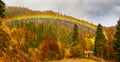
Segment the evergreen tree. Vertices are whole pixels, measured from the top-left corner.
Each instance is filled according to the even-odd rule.
[[[76,41],[78,37],[78,26],[75,24],[73,28],[73,41]]]
[[[5,52],[5,50],[6,52],[5,47],[7,50],[8,46],[10,40],[10,37],[8,33],[2,28],[0,28],[0,49]],[[5,6],[4,2],[0,0],[0,18],[4,18],[6,16],[4,14],[5,10]],[[0,19],[0,27],[2,25],[2,21]]]
[[[5,17],[5,13],[4,15],[5,11],[5,5],[3,1],[1,0],[0,1],[0,17],[3,18]]]
[[[98,24],[96,34],[94,46],[94,54],[95,56],[99,56],[99,57],[103,55],[104,54],[103,51],[105,51],[105,46],[104,48],[105,44],[104,46],[105,37],[103,33],[103,29],[102,31],[103,28],[101,24]]]
[[[115,59],[116,57],[117,62],[120,62],[120,19],[119,19],[116,26],[116,30],[115,39],[114,47]]]
[[[73,31],[72,42],[71,46],[75,46],[74,45],[78,43],[75,41],[79,40],[77,39],[78,37],[78,33],[79,35],[78,30],[78,26],[75,24],[73,28]]]

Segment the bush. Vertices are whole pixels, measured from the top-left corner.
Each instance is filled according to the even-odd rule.
[[[82,57],[84,54],[84,53],[83,49],[79,46],[74,46],[76,47],[71,47],[70,50],[70,58]]]
[[[64,49],[62,49],[57,41],[47,40],[48,41],[44,41],[40,46],[40,60],[53,60],[60,59],[64,58]]]

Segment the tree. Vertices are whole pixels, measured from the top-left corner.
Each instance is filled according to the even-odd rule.
[[[78,37],[78,26],[75,24],[73,28],[73,41],[76,41]]]
[[[116,26],[115,41],[114,44],[114,49],[115,57],[117,62],[120,62],[120,19],[119,19]]]
[[[103,28],[101,24],[98,24],[96,34],[94,46],[94,55],[96,56],[100,56],[98,57],[102,56],[103,58],[103,54],[104,54],[106,49],[105,44],[105,37],[103,33]]]
[[[1,0],[0,1],[0,18],[4,18],[5,16],[4,12],[5,14],[5,5],[3,1]],[[0,25],[1,27],[2,23],[0,20]]]
[[[72,40],[72,44],[71,45],[73,46],[77,43],[75,41],[79,40],[77,39],[78,37],[78,33],[79,35],[78,30],[78,26],[75,24],[73,28],[73,33]]]
[[[0,1],[0,17],[3,18],[5,17],[5,13],[4,15],[5,11],[5,3],[1,0]]]
[[[41,42],[40,49],[40,57],[41,61],[46,60],[51,60],[60,59],[64,58],[65,55],[63,54],[65,53],[64,48],[63,50],[59,44],[60,44],[60,43],[54,40],[48,40],[44,41],[42,44]]]
[[[10,41],[10,37],[8,33],[6,33],[6,31],[2,28],[0,28],[0,49],[5,52],[5,48],[9,48],[8,47],[7,45],[10,43],[7,41]],[[4,18],[6,16],[4,14],[5,10],[5,8],[4,10],[5,6],[4,2],[0,0],[0,18]],[[0,27],[2,25],[2,21],[0,19]]]

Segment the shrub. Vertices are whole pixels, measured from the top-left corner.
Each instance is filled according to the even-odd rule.
[[[81,57],[85,54],[84,53],[83,49],[79,46],[74,46],[76,47],[71,47],[70,50],[70,58]]]
[[[40,59],[43,60],[51,60],[60,59],[64,58],[64,49],[61,48],[59,43],[56,41],[50,40],[46,40],[48,41],[44,41],[40,46]]]

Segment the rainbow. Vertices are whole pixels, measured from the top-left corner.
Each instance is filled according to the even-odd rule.
[[[17,16],[9,18],[4,19],[5,22],[7,22],[19,20],[24,20],[37,19],[43,18],[47,19],[45,18],[51,19],[64,20],[68,22],[71,22],[76,23],[91,29],[95,31],[96,30],[96,26],[90,23],[86,22],[82,20],[77,19],[72,17],[66,16],[57,15],[53,14],[52,15],[48,14],[35,14],[31,15],[25,15]]]
[[[14,21],[24,20],[28,20],[37,19],[35,20],[43,19],[47,19],[45,20],[49,19],[58,20],[63,20],[67,22],[70,22],[79,24],[88,28],[94,31],[96,31],[97,26],[90,23],[83,21],[85,20],[80,20],[72,17],[66,16],[57,15],[51,14],[53,15],[47,14],[39,14],[35,15],[36,14],[32,15],[28,15],[16,16],[11,18],[7,18],[3,20],[6,21],[3,23]],[[104,35],[105,35],[106,39],[108,39],[107,35],[106,34],[107,34],[105,30],[103,30]],[[94,40],[90,41],[94,44]],[[94,39],[94,38],[93,37],[93,39]]]

